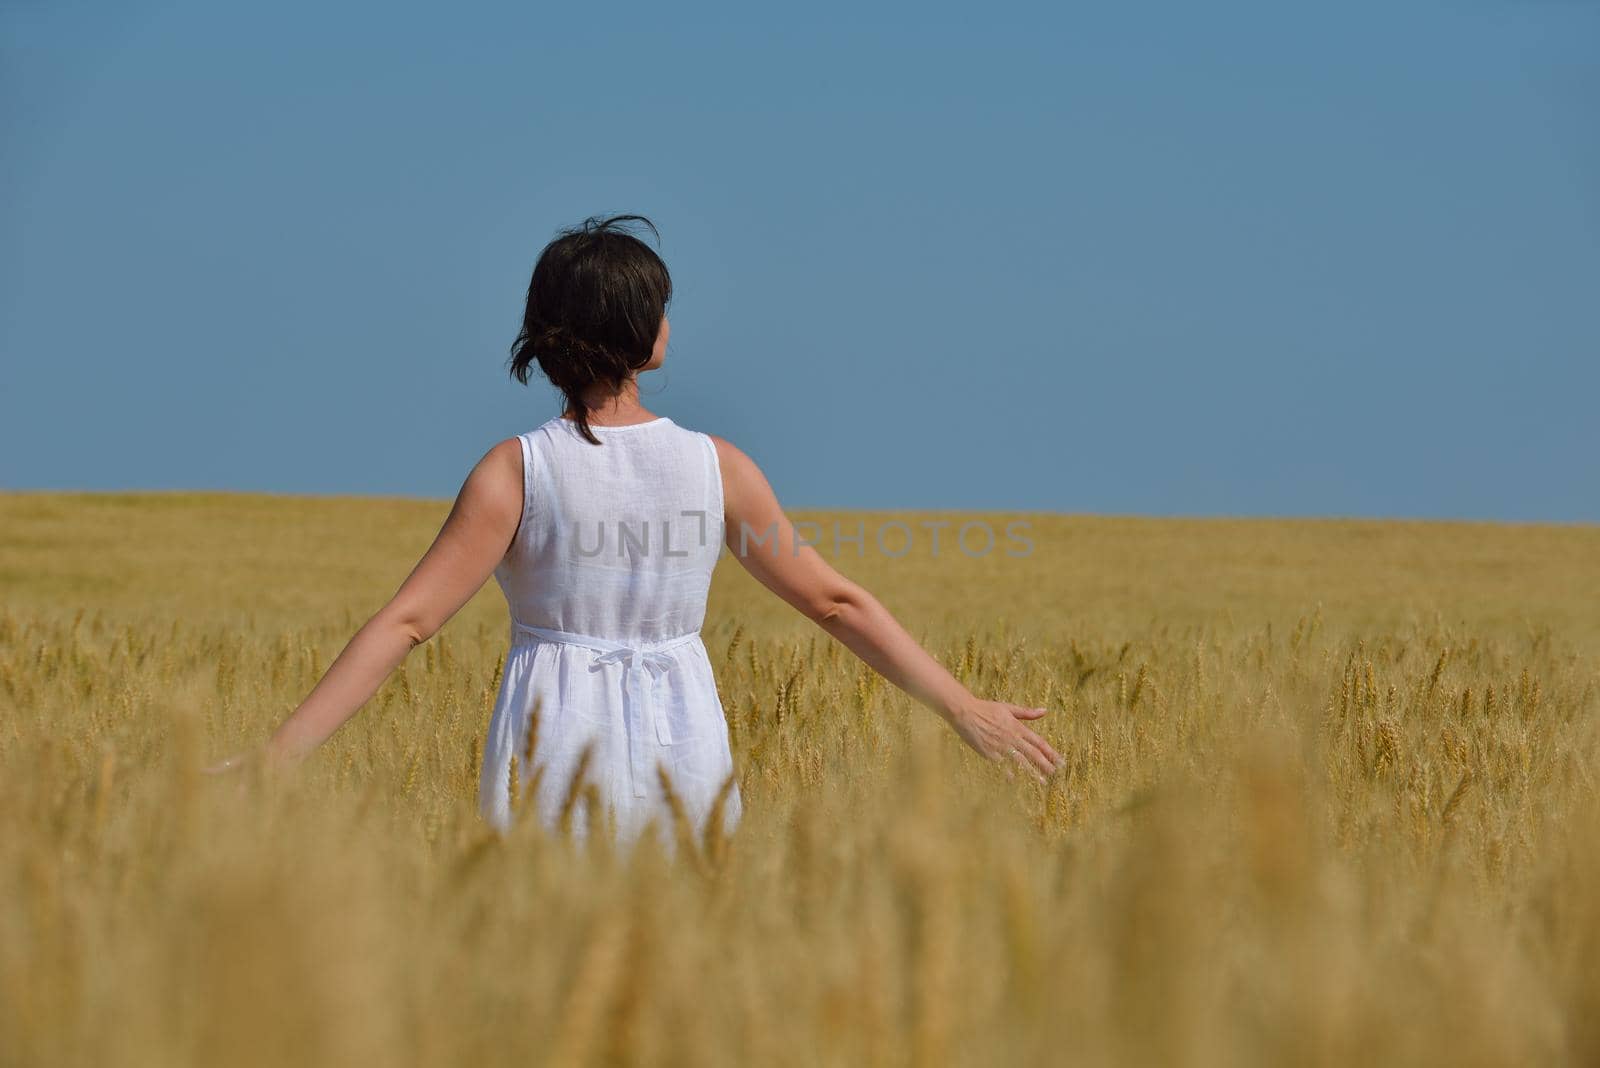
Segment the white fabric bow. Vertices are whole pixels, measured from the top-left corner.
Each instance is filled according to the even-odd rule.
[[[662,744],[673,744],[673,738],[667,718],[661,714],[650,698],[651,688],[642,685],[646,674],[656,676],[670,668],[674,663],[673,657],[663,651],[639,649],[631,646],[613,649],[597,655],[592,661],[590,670],[597,670],[607,664],[616,663],[625,667],[624,686],[629,706],[639,714],[646,725],[653,725],[657,740]],[[643,731],[630,731],[630,758],[633,792],[636,797],[646,797],[648,768]]]
[[[674,740],[667,718],[654,708],[651,698],[653,687],[642,685],[673,666],[676,660],[668,651],[698,640],[698,632],[687,633],[643,648],[606,639],[525,624],[512,617],[513,634],[527,634],[541,641],[583,646],[594,654],[588,670],[595,671],[608,664],[620,664],[624,669],[624,695],[631,728],[628,732],[630,773],[633,794],[637,797],[646,797],[649,772],[646,729],[651,725],[660,744],[672,744]]]

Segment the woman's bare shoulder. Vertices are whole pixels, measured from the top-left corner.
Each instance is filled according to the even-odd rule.
[[[710,433],[706,435],[713,443],[725,480],[741,482],[753,476],[760,477],[760,470],[753,460],[742,450],[725,438]]]
[[[498,441],[485,452],[468,474],[463,489],[481,500],[508,505],[514,498],[520,507],[523,491],[523,447],[519,436],[512,436]]]
[[[718,435],[706,433],[706,437],[710,439],[714,446],[720,459],[726,461],[731,458],[744,457],[744,453],[728,440]]]
[[[478,463],[505,472],[514,470],[520,473],[523,463],[523,448],[520,436],[512,436],[498,441],[485,452]]]
[[[749,516],[763,516],[779,507],[764,472],[750,456],[725,438],[707,434],[715,447],[724,485],[725,508],[728,515]]]

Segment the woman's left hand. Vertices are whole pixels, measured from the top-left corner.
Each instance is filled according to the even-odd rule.
[[[224,776],[258,768],[268,773],[276,773],[292,767],[299,763],[299,758],[278,752],[269,742],[257,745],[229,756],[202,769],[205,774]]]
[[[220,775],[239,770],[261,759],[261,749],[254,749],[240,752],[204,768],[204,773],[212,775]]]

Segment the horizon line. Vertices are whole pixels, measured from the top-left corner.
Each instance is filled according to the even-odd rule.
[[[1195,522],[1286,522],[1431,524],[1523,527],[1600,528],[1600,519],[1516,519],[1455,516],[1379,515],[1344,513],[1187,513],[1104,512],[1016,507],[918,506],[840,506],[784,503],[784,513],[840,512],[855,515],[882,514],[1002,514],[1067,519],[1137,520]],[[195,488],[71,489],[31,487],[0,487],[0,496],[63,497],[258,497],[287,500],[320,501],[341,500],[451,505],[455,498],[404,494]]]

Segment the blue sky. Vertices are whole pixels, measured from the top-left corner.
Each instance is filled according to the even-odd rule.
[[[504,365],[534,257],[559,228],[604,211],[652,216],[676,289],[667,370],[643,379],[653,409],[731,439],[759,461],[787,506],[1030,510],[1161,515],[1339,515],[1600,521],[1600,6],[1573,2],[941,6],[265,3],[12,1],[0,16],[0,487],[233,490],[449,497],[486,448],[557,413],[552,392],[510,381]]]

